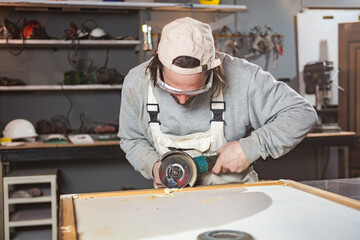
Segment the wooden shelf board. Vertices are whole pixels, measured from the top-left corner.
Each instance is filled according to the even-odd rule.
[[[38,209],[29,209],[16,211],[16,212],[12,214],[9,224],[10,227],[27,226],[43,225],[47,225],[52,224],[51,213],[51,208],[40,208]]]
[[[7,0],[9,1],[0,1],[0,6],[16,7],[17,10],[39,10],[39,11],[56,9],[56,10],[60,9],[64,11],[68,10],[71,11],[78,11],[91,9],[106,10],[150,10],[173,11],[196,11],[219,12],[240,12],[246,10],[246,6],[242,5],[209,5],[195,4],[173,3],[160,3],[138,2],[119,2],[85,1],[41,1],[11,0],[13,1]]]
[[[47,196],[41,196],[43,197],[27,198],[10,198],[8,201],[9,204],[13,204],[30,203],[38,203],[47,202],[51,202],[52,198],[53,197]]]
[[[41,220],[37,220],[19,221],[9,222],[9,227],[17,227],[34,226],[51,225],[52,223],[52,219],[39,219]]]
[[[14,240],[28,240],[32,239],[41,240],[47,240],[52,238],[52,231],[51,226],[47,229],[31,229],[21,230],[17,230],[12,234]]]
[[[106,40],[102,40],[84,39],[77,41],[73,42],[72,40],[50,39],[10,39],[8,40],[4,39],[0,39],[0,47],[27,47],[25,48],[31,47],[52,48],[65,47],[69,47],[72,43],[74,46],[78,44],[79,47],[94,47],[98,48],[113,47],[134,47],[141,44],[140,40],[116,40],[112,39]]]
[[[0,86],[0,92],[3,91],[49,91],[68,90],[112,90],[121,89],[122,85],[120,84],[116,84],[112,85],[108,84],[85,84],[83,85],[35,85],[15,86]]]

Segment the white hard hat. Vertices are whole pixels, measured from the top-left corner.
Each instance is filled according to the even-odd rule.
[[[91,38],[96,39],[100,39],[105,38],[107,37],[107,33],[101,28],[93,28],[95,29],[91,30],[90,35]]]
[[[38,136],[32,123],[27,120],[23,119],[14,119],[7,124],[3,132],[3,136],[6,138],[11,138],[12,140],[17,139],[22,139],[33,138],[37,136]]]

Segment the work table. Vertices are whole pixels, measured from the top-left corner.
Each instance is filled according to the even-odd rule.
[[[320,180],[302,181],[301,183],[318,188],[324,190],[344,196],[348,197],[353,199],[360,200],[360,178],[347,178],[343,179],[338,179]]]

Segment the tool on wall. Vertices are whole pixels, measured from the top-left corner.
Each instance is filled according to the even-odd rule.
[[[303,76],[305,84],[305,90],[306,94],[315,94],[315,108],[318,114],[318,121],[312,132],[337,132],[341,131],[340,127],[338,126],[337,121],[329,122],[323,121],[330,116],[333,111],[329,104],[331,97],[331,89],[332,81],[331,72],[334,68],[332,61],[323,60],[325,61],[311,62],[305,65],[303,71]]]
[[[283,38],[285,38],[281,35],[275,35],[274,38],[274,42],[275,46],[273,50],[273,69],[276,69],[277,67],[277,60],[279,56],[280,53],[281,57],[284,53],[283,46]]]
[[[22,32],[22,27],[20,26],[22,22],[22,26],[23,24],[24,26],[25,18],[22,17],[15,23],[11,21],[6,18],[0,24],[0,38],[2,39],[6,39],[6,43],[8,44],[8,40],[11,39],[23,39]],[[23,51],[23,47],[18,51],[16,52],[12,49],[10,47],[8,48],[10,53],[15,56],[19,56],[22,52]]]
[[[26,85],[25,82],[20,79],[16,79],[0,76],[0,86],[15,86]]]
[[[88,19],[81,23],[79,28],[74,22],[70,22],[69,25],[70,25],[70,29],[65,29],[64,32],[65,33],[63,37],[62,38],[66,40],[70,40],[89,39],[90,37],[90,35],[91,29],[95,29],[97,28],[97,24],[94,20],[90,19]]]
[[[68,133],[71,131],[71,127],[69,126],[68,121],[66,117],[62,115],[55,115],[49,120],[41,119],[36,122],[36,131],[40,134],[48,134],[59,133],[63,134]]]
[[[160,160],[161,164],[159,169],[159,173],[160,179],[162,183],[165,187],[172,188],[182,188],[188,186],[193,187],[197,179],[197,175],[205,172],[210,171],[215,164],[218,157],[218,155],[206,156],[201,156],[192,158],[190,155],[182,151],[177,150],[173,150],[168,152],[161,156]]]
[[[93,66],[94,64],[93,59],[89,58],[80,58],[79,50],[80,40],[85,39],[110,39],[113,37],[106,33],[104,29],[98,27],[96,22],[92,19],[88,19],[81,24],[80,28],[77,28],[73,22],[70,22],[70,29],[66,29],[63,39],[68,40],[72,40],[70,47],[68,51],[68,60],[74,70],[71,70],[64,73],[64,84],[68,85],[69,84],[120,84],[123,82],[124,76],[118,72],[115,68],[109,68],[107,67],[109,56],[109,49],[106,49],[106,56],[104,65],[101,67],[97,67]],[[90,22],[94,26],[88,26]]]
[[[3,39],[20,39],[21,37],[21,29],[19,26],[20,21],[24,19],[24,18],[19,19],[17,23],[15,23],[5,18],[0,24],[0,38]]]
[[[233,33],[229,27],[225,26],[224,25],[220,31],[220,33],[215,35],[217,52],[218,51],[223,51],[230,54],[234,56],[237,56],[239,51],[244,47],[244,45],[243,38],[241,33]]]
[[[22,34],[23,38],[28,39],[49,39],[48,35],[47,35],[44,27],[42,26],[40,22],[34,19],[33,19],[26,22],[25,23],[22,29]]]
[[[66,40],[71,40],[92,39],[112,39],[113,37],[106,32],[103,28],[98,27],[97,23],[93,20],[92,19],[88,19],[81,23],[79,28],[74,22],[70,22],[70,29],[65,29],[65,33],[62,38]],[[91,22],[92,26],[90,26],[89,22],[90,24]]]
[[[146,51],[150,51],[154,48],[152,46],[151,31],[151,26],[144,24],[142,25],[143,39],[143,50]]]
[[[240,58],[244,58],[249,61],[253,61],[262,56],[265,55],[266,59],[266,66],[265,71],[268,67],[271,51],[273,52],[273,68],[275,69],[277,66],[277,62],[279,55],[283,55],[284,51],[283,46],[284,35],[282,34],[274,33],[271,28],[265,25],[265,31],[262,30],[260,26],[256,26],[248,33],[241,33],[239,32],[233,33],[228,26],[223,26],[219,31],[217,30],[213,32],[216,44],[217,51],[221,51]]]
[[[255,37],[252,43],[252,49],[260,53],[265,53],[270,52],[273,48],[274,46],[272,42],[271,35],[267,32],[272,29],[268,28],[270,27],[266,27],[266,30],[264,34],[261,32],[261,28],[258,26],[256,26],[251,30],[255,31]]]

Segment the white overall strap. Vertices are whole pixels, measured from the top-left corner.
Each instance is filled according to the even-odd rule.
[[[164,134],[161,132],[160,127],[161,122],[159,120],[159,113],[160,111],[159,106],[155,97],[153,88],[152,83],[152,82],[149,78],[148,83],[149,81],[148,88],[148,94],[147,111],[149,115],[149,120],[148,124],[149,124],[154,143],[154,146],[157,152],[161,155],[169,151],[167,147],[162,143],[161,142]]]
[[[210,105],[210,108],[213,114],[213,118],[212,118],[211,122],[220,122],[224,123],[224,118],[225,114],[224,114],[226,106],[223,98],[223,93],[222,86],[221,88],[218,95],[216,97],[212,98]]]
[[[224,121],[225,112],[225,108],[226,108],[223,96],[223,91],[222,86],[217,96],[212,98],[210,105],[210,109],[212,112],[212,119],[210,120],[211,124],[211,143],[209,151],[204,154],[208,155],[212,155],[213,154],[221,147],[227,142],[224,135],[224,127],[225,119]]]
[[[159,106],[157,103],[150,80],[148,82],[148,98],[147,107],[147,111],[149,114],[149,124],[151,125],[154,123],[158,125],[161,124],[159,120],[158,121],[159,113]]]

